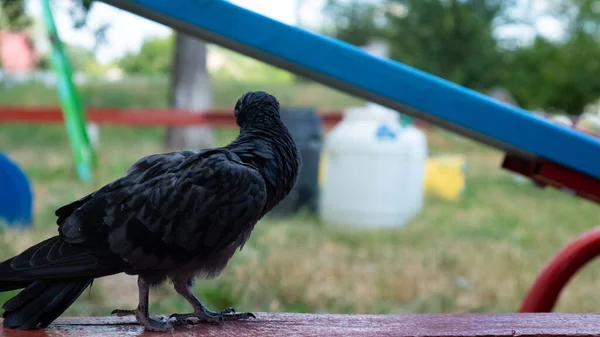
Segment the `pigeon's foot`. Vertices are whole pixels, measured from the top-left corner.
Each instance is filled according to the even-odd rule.
[[[136,310],[130,310],[116,309],[111,312],[111,315],[115,315],[121,317],[134,315],[138,324],[143,325],[147,331],[164,332],[173,331],[174,327],[165,316],[157,316],[153,318],[144,315]]]
[[[174,313],[169,317],[175,319],[175,324],[177,325],[196,324],[204,322],[213,323],[219,323],[225,321],[242,320],[256,317],[253,313],[247,312],[236,313],[234,309],[230,307],[220,311],[212,311],[203,306],[202,305],[201,310],[197,310],[192,313],[186,314],[180,314]]]
[[[135,310],[130,310],[116,309],[112,311],[111,315],[124,316],[135,315],[137,323],[143,326],[146,331],[163,332],[169,332],[174,330],[174,328],[167,317],[163,316],[158,316],[154,318],[150,318],[148,307],[148,301],[150,285],[143,276],[138,276],[139,301],[138,306]]]

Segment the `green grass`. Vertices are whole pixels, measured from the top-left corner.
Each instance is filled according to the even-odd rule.
[[[287,220],[264,220],[257,227],[247,247],[236,255],[224,273],[218,279],[199,282],[196,287],[197,294],[212,307],[238,306],[242,310],[271,310],[309,312],[323,311],[349,313],[515,311],[541,267],[570,239],[593,226],[598,213],[597,205],[551,190],[540,190],[527,185],[514,184],[507,173],[499,169],[501,154],[438,130],[429,135],[431,151],[465,153],[470,165],[467,191],[461,201],[451,202],[429,196],[424,211],[403,229],[362,232],[324,227],[314,216],[306,215]],[[3,235],[1,257],[7,257],[54,233],[54,209],[118,177],[140,156],[161,151],[162,130],[156,129],[103,128],[101,134],[100,167],[93,182],[86,186],[77,181],[62,126],[1,126],[0,131],[0,147],[24,168],[34,184],[36,201],[36,224],[31,232],[9,231]],[[114,276],[99,280],[90,291],[85,293],[67,313],[74,315],[106,315],[115,307],[134,307],[136,299],[135,279],[128,276]],[[558,310],[593,311],[598,306],[590,296],[598,287],[597,265],[593,264],[575,279],[561,299]],[[153,311],[169,312],[188,310],[186,304],[167,285],[152,294]],[[233,137],[231,132],[219,131],[221,143]]]
[[[353,97],[327,87],[312,83],[247,83],[235,82],[227,80],[212,79],[213,104],[218,107],[229,107],[234,105],[236,101],[243,92],[253,90],[265,90],[277,96],[282,105],[317,106],[321,108],[340,108],[352,104],[360,103],[361,101]],[[117,82],[105,83],[94,81],[77,87],[83,103],[87,106],[102,107],[140,107],[163,108],[168,106],[168,80],[166,78],[150,81],[137,81],[133,83]],[[0,82],[0,105],[23,105],[27,106],[58,105],[58,97],[55,89],[38,83],[28,83],[20,84],[10,87],[2,87]]]
[[[291,219],[268,219],[260,222],[245,248],[236,254],[222,275],[216,279],[198,282],[194,292],[213,309],[235,305],[238,310],[357,313],[448,312],[493,312],[516,311],[537,274],[558,249],[583,232],[597,225],[599,206],[552,189],[541,190],[529,184],[520,185],[513,182],[509,173],[500,169],[501,153],[441,130],[434,130],[428,134],[430,153],[463,153],[469,164],[467,189],[460,201],[449,201],[427,195],[426,206],[419,216],[402,229],[363,231],[326,227],[315,216],[303,214]],[[55,233],[54,210],[118,177],[141,156],[162,151],[163,130],[155,128],[102,127],[99,154],[100,165],[92,183],[83,184],[77,181],[63,126],[38,126],[0,125],[0,149],[21,165],[30,177],[35,191],[35,227],[30,231],[7,231],[0,236],[0,258],[6,258]],[[100,279],[75,302],[66,315],[105,315],[115,308],[134,308],[137,300],[135,277],[119,275]],[[593,263],[571,281],[555,310],[575,312],[597,311],[599,307],[593,295],[600,286],[599,264]],[[153,312],[182,312],[190,309],[167,285],[151,293]],[[318,106],[352,104],[353,100],[315,98],[306,93],[319,92],[323,88],[307,85],[296,90],[280,88],[282,93],[287,90],[289,99],[301,103],[304,96]],[[133,106],[142,105],[145,95],[142,91],[123,98],[118,104]],[[227,106],[243,85],[235,89],[222,90],[231,93],[230,97],[218,96],[214,101]],[[230,130],[217,130],[218,139],[224,144],[236,134]],[[0,93],[0,103],[11,98],[3,89]],[[86,100],[102,105],[101,98],[93,95]],[[115,88],[112,100],[122,94]],[[40,102],[46,99],[41,93],[37,98]],[[166,104],[157,99],[152,105]],[[11,294],[0,294],[1,301]],[[16,93],[14,97],[30,98]]]

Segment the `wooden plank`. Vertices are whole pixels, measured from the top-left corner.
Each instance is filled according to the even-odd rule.
[[[227,322],[219,324],[204,324],[186,327],[178,327],[168,336],[179,337],[210,336],[323,336],[433,336],[461,336],[465,337],[498,336],[600,336],[600,314],[560,314],[556,313],[538,314],[513,313],[497,314],[448,314],[396,315],[358,315],[271,313],[258,313],[256,319],[236,322]],[[60,318],[45,330],[27,331],[18,331],[6,329],[0,330],[0,336],[13,337],[61,336],[99,337],[126,336],[157,336],[157,333],[144,332],[142,327],[134,323],[134,319],[126,317],[84,317],[82,318]]]

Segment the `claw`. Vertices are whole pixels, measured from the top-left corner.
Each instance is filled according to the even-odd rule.
[[[169,322],[165,320],[159,320],[151,318],[149,318],[146,322],[142,322],[146,330],[150,331],[159,332],[170,332],[174,330],[174,329],[173,325]]]
[[[236,313],[235,309],[233,307],[229,307],[227,308],[226,308],[220,311],[219,313],[224,314],[229,314]]]
[[[243,312],[239,313],[225,314],[221,316],[223,320],[240,320],[252,318],[256,318],[256,317],[253,313],[249,312]]]
[[[257,318],[254,314],[249,312],[245,312],[237,313],[234,308],[231,307],[217,312],[215,312],[202,307],[203,310],[195,311],[193,313],[183,314],[179,314],[175,313],[170,315],[170,318],[174,318],[177,325],[195,324],[203,322],[212,323],[219,323],[224,321],[228,321],[241,320],[252,318]]]

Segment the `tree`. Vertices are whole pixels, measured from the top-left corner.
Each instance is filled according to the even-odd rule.
[[[124,72],[132,74],[150,74],[152,75],[169,73],[172,65],[173,38],[173,34],[167,37],[155,37],[145,40],[138,52],[131,52],[125,55],[119,62],[120,67],[122,68]]]
[[[323,30],[326,34],[334,36],[339,39],[357,46],[362,46],[367,44],[373,39],[379,38],[383,35],[383,31],[381,27],[376,24],[376,18],[379,13],[377,4],[360,0],[352,0],[346,3],[342,3],[336,0],[328,0],[325,6],[324,10],[331,22],[331,26],[325,26]]]
[[[341,3],[334,0],[330,0],[325,10],[335,23],[335,37],[360,46],[370,39],[376,38],[387,40],[390,45],[390,57],[395,60],[471,88],[478,90],[486,89],[497,84],[499,77],[497,70],[502,63],[502,56],[492,30],[507,17],[507,10],[514,4],[512,0],[385,0],[380,3],[353,1],[349,3]]]
[[[538,36],[530,45],[511,44],[499,39],[495,33],[496,29],[510,23],[532,24],[532,17],[517,18],[510,12],[517,2],[513,0],[374,0],[369,2],[353,0],[329,0],[325,11],[333,25],[324,31],[351,44],[364,45],[368,40],[383,39],[389,43],[391,58],[475,90],[484,91],[497,86],[505,87],[514,95],[521,106],[531,109],[560,110],[575,114],[581,113],[584,106],[596,100],[600,95],[600,51],[600,4],[595,0],[551,0],[550,12],[546,13],[562,21],[568,27],[564,39],[560,41],[550,41]]]
[[[170,93],[172,107],[198,111],[210,106],[210,99],[199,100],[193,99],[193,95],[205,95],[210,98],[209,76],[206,66],[206,47],[204,42],[181,33],[177,33],[171,72],[172,83]],[[215,145],[210,128],[204,127],[196,127],[194,128],[172,128],[167,131],[166,143],[167,147],[184,148],[200,148],[211,147]],[[76,24],[81,27],[86,24],[86,19],[94,0],[77,0],[72,3],[72,16],[78,18]],[[164,66],[164,59],[158,55],[167,56],[167,53],[155,53],[157,48],[163,46],[160,42],[154,41],[150,45],[148,53],[153,56],[150,68],[154,71]],[[108,28],[104,25],[98,30],[97,40],[104,41],[104,34]]]
[[[505,79],[505,85],[510,88],[522,105],[529,109],[541,109],[565,112],[571,114],[581,114],[587,105],[592,103],[600,97],[600,58],[596,56],[600,54],[600,9],[598,3],[590,0],[554,0],[552,5],[550,14],[564,23],[567,28],[564,37],[558,41],[550,41],[540,37],[536,38],[532,44],[507,53],[509,71]]]
[[[587,104],[592,103],[600,97],[600,59],[593,55],[600,55],[600,43],[593,37],[587,34],[583,34],[571,38],[565,42],[554,42],[538,37],[533,44],[515,51],[509,64],[512,76],[506,78],[506,84],[514,94],[520,104],[529,109],[541,109],[565,112],[571,114],[581,114]]]
[[[597,0],[550,0],[550,10],[552,15],[564,23],[567,27],[567,37],[571,36],[575,36],[583,34],[595,36],[600,39],[600,5]]]
[[[94,52],[89,50],[85,47],[63,43],[65,48],[65,51],[68,56],[74,71],[84,71],[97,62]]]
[[[0,30],[4,29],[9,30],[19,30],[27,28],[31,25],[32,21],[30,17],[25,13],[25,5],[24,0],[3,0],[0,3]]]
[[[210,78],[206,65],[206,42],[183,33],[178,33],[176,37],[176,46],[174,53],[171,76],[170,107],[198,112],[204,109],[210,108],[212,104]],[[208,148],[216,145],[211,129],[206,126],[169,128],[166,134],[166,145],[170,148]]]

